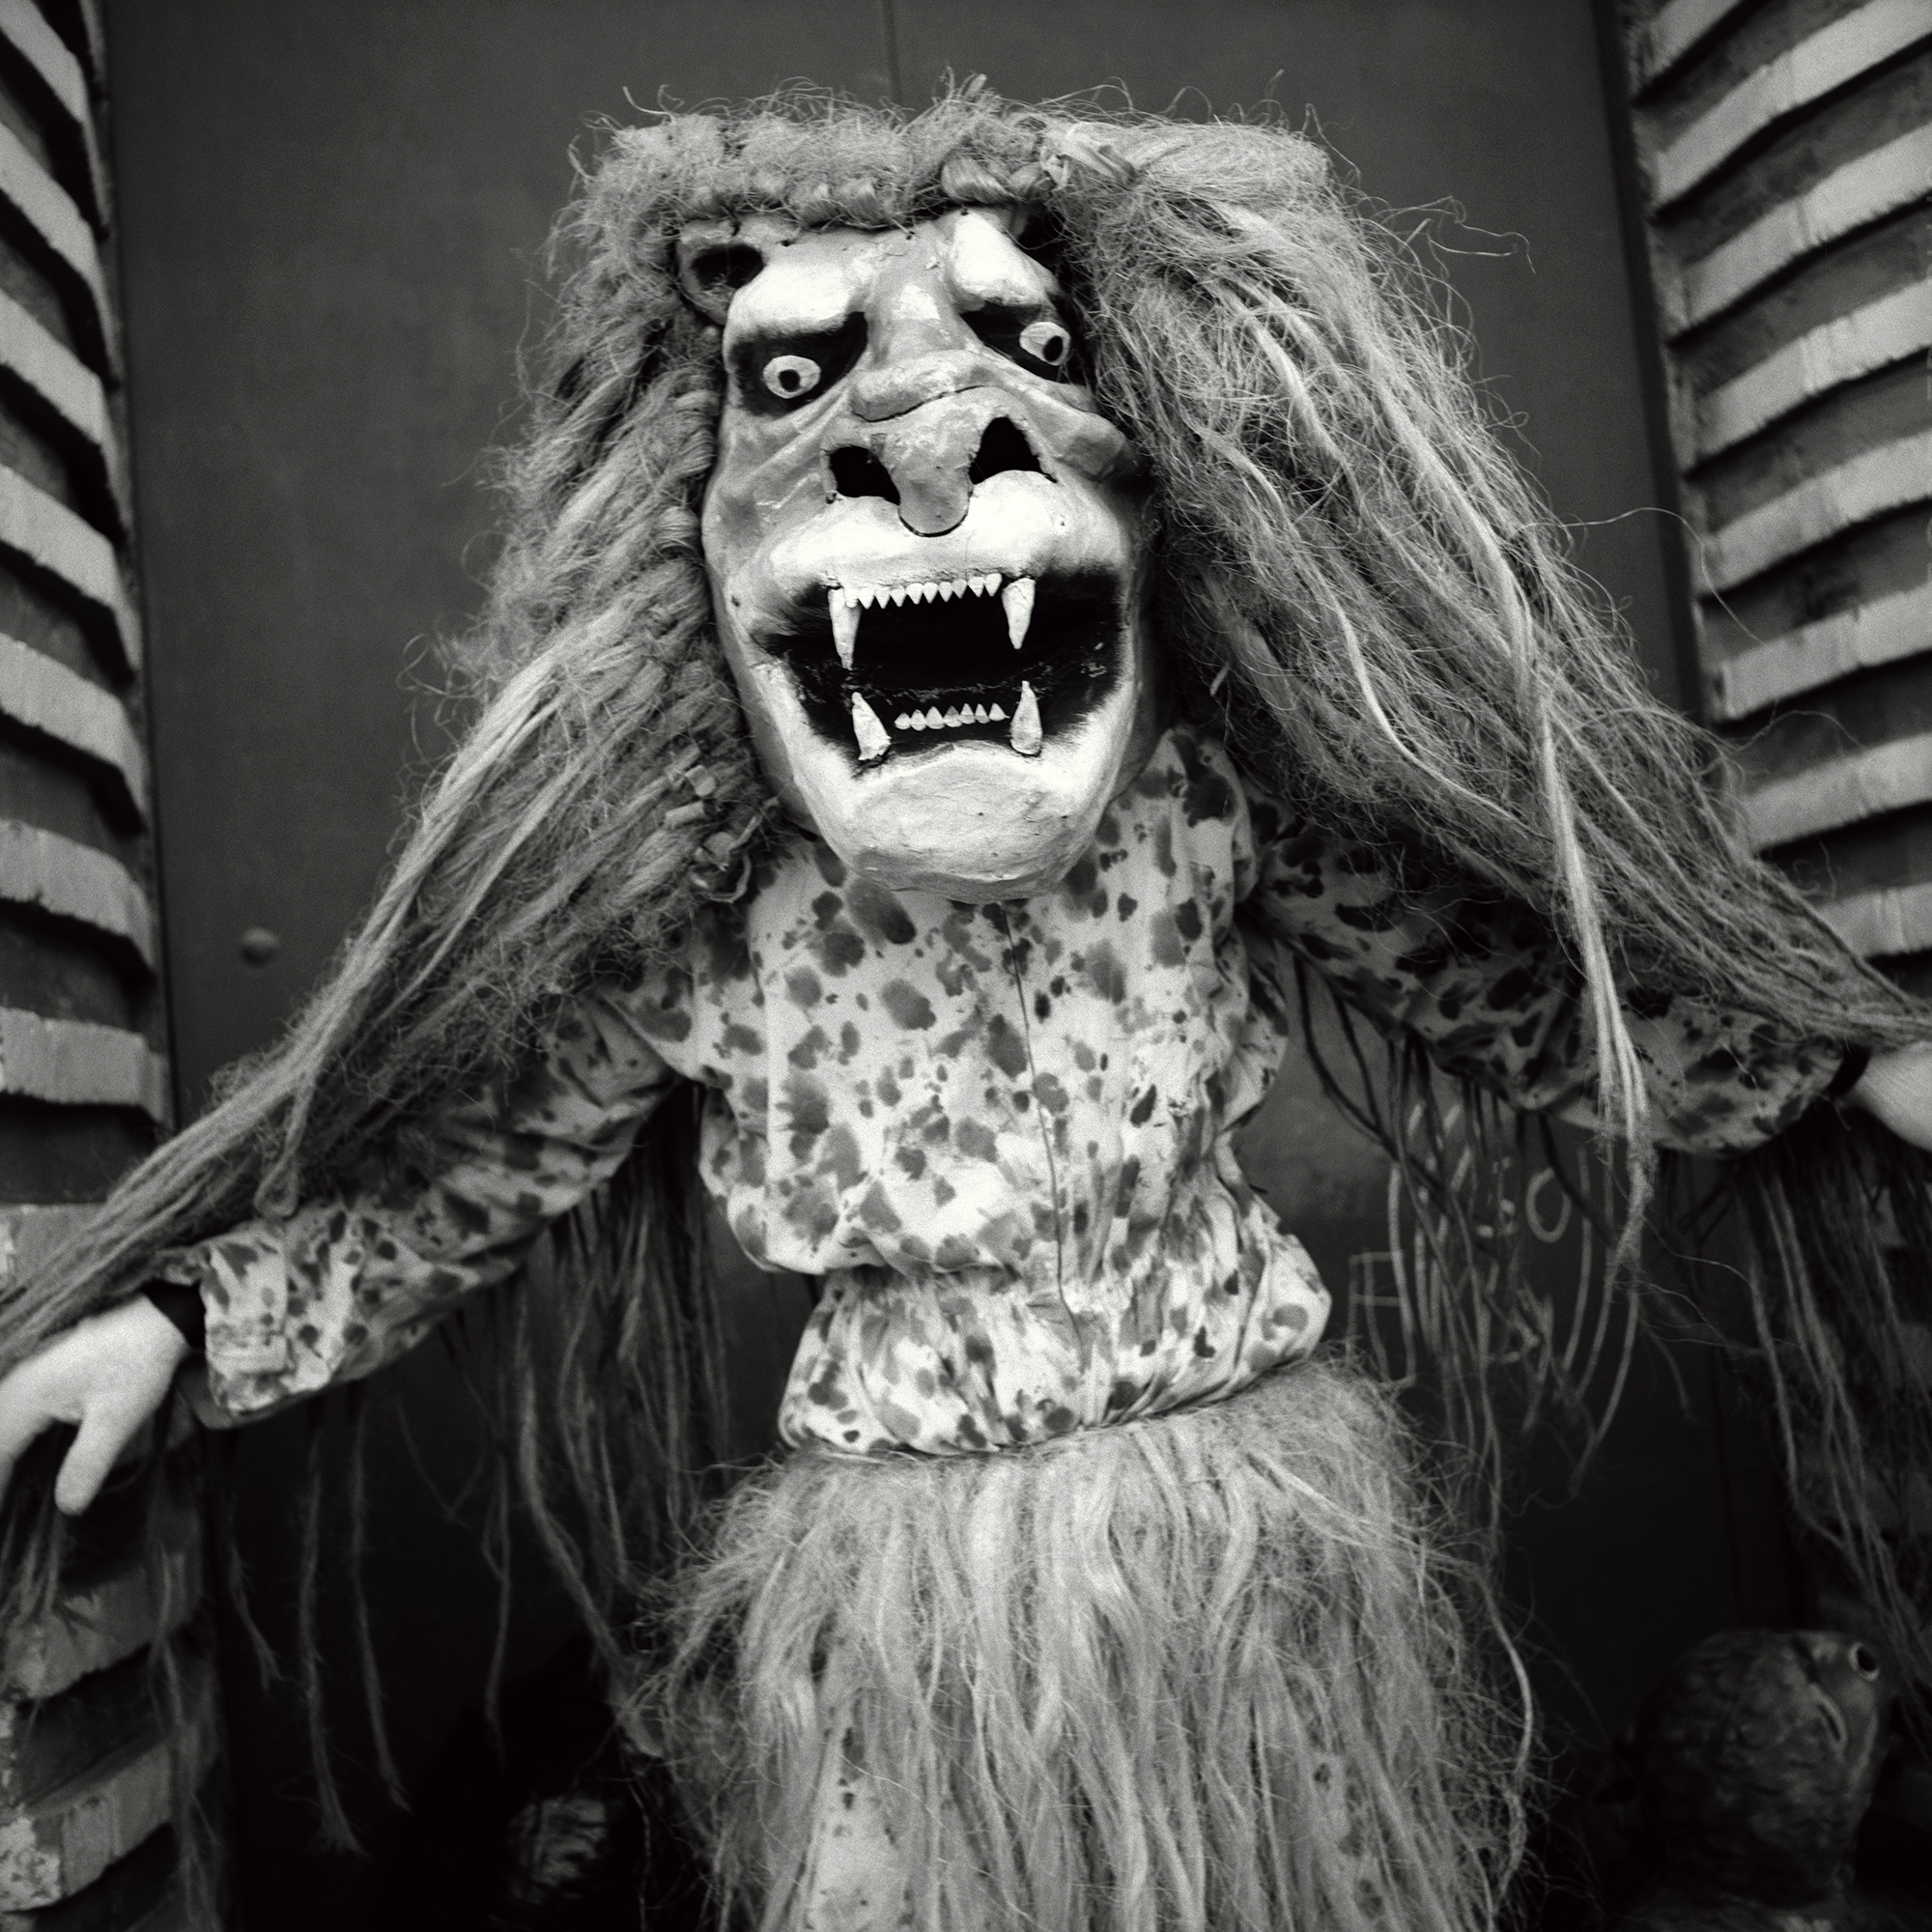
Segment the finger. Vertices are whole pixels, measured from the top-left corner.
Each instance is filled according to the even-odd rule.
[[[38,1363],[29,1360],[0,1379],[0,1497],[4,1497],[16,1462],[27,1446],[55,1419],[39,1388]]]
[[[62,1463],[55,1485],[56,1507],[68,1515],[79,1515],[92,1504],[140,1419],[122,1408],[99,1405],[85,1410],[77,1435]]]

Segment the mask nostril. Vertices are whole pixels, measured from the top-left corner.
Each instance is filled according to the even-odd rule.
[[[1880,1665],[1876,1655],[1863,1643],[1853,1643],[1850,1655],[1851,1665],[1858,1675],[1868,1680],[1876,1679],[1880,1673]]]
[[[1009,417],[1001,416],[988,421],[969,472],[969,482],[977,485],[997,474],[1008,472],[1040,472],[1040,467],[1026,437]]]
[[[829,462],[833,483],[838,494],[846,497],[878,497],[895,505],[900,501],[899,492],[887,469],[867,450],[847,445],[831,452]]]

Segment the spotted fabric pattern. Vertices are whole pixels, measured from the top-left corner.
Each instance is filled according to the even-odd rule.
[[[160,1274],[202,1287],[212,1396],[232,1416],[257,1414],[397,1355],[467,1294],[513,1272],[542,1229],[611,1177],[658,1099],[680,1078],[703,1088],[700,1170],[750,1258],[822,1284],[781,1406],[784,1438],[848,1452],[969,1453],[1041,1439],[1229,1394],[1318,1342],[1329,1303],[1307,1254],[1242,1179],[1231,1136],[1263,1100],[1285,1048],[1297,961],[1324,975],[1379,1027],[1417,1035],[1440,1064],[1529,1107],[1589,1112],[1595,1082],[1574,971],[1546,924],[1520,909],[1447,882],[1413,852],[1338,838],[1245,794],[1221,748],[1177,726],[1102,819],[1094,845],[1058,888],[1023,902],[972,906],[866,882],[803,832],[765,857],[744,900],[699,919],[675,963],[639,986],[601,986],[577,1004],[517,1086],[443,1116],[428,1179],[386,1196],[318,1202],[165,1258]],[[1633,994],[1628,1002],[1663,1139],[1713,1153],[1756,1146],[1825,1089],[1841,1054],[1688,995]]]
[[[1597,1071],[1580,972],[1548,921],[1488,889],[1446,879],[1438,863],[1410,844],[1373,844],[1335,836],[1258,797],[1252,801],[1253,837],[1262,861],[1259,888],[1242,910],[1258,999],[1279,997],[1298,957],[1391,1037],[1415,1036],[1443,1071],[1491,1089],[1521,1110],[1560,1112],[1580,1122],[1596,1120]],[[1719,1157],[1749,1151],[1782,1130],[1828,1089],[1845,1057],[1844,1044],[1800,1037],[1775,1018],[1728,1007],[1696,990],[1626,985],[1622,990],[1624,1018],[1643,1071],[1650,1125],[1659,1145]]]
[[[429,1164],[436,1177],[393,1193],[306,1203],[286,1220],[250,1222],[219,1237],[160,1257],[157,1277],[199,1285],[207,1320],[206,1365],[213,1420],[258,1416],[342,1380],[367,1375],[412,1348],[465,1296],[511,1275],[548,1223],[571,1209],[622,1164],[639,1125],[676,1078],[640,1035],[638,1017],[602,998],[583,1001],[560,1025],[550,1051],[504,1095],[449,1111],[435,1122]]]

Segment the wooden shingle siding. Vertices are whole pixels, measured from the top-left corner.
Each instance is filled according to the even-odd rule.
[[[42,160],[8,128],[0,124],[0,202],[14,217],[17,231],[25,235],[31,252],[43,254],[54,281],[63,285],[84,342],[106,373],[120,374],[118,327],[107,288],[103,260],[96,237],[72,197],[51,178]]]
[[[115,695],[62,665],[46,653],[0,634],[0,719],[55,742],[112,779],[120,802],[131,818],[145,821],[148,805],[148,762],[143,746],[126,708]]]
[[[1918,655],[1932,637],[1932,584],[1899,592],[1800,627],[1797,631],[1751,645],[1710,669],[1710,709],[1714,723],[1734,722],[1850,675]]]
[[[1788,868],[1847,941],[1918,988],[1932,991],[1932,558],[1924,535],[1932,490],[1932,0],[1625,1],[1623,19],[1641,200],[1659,310],[1672,439],[1682,488],[1705,715],[1737,748],[1747,826],[1758,846]]]
[[[42,128],[49,148],[77,148],[78,160],[60,171],[76,187],[76,199],[99,232],[106,233],[111,223],[111,191],[85,72],[75,56],[50,28],[33,0],[0,0],[0,72],[12,68],[14,93],[29,98],[43,90]]]
[[[1706,460],[1751,437],[1822,395],[1887,367],[1907,362],[1932,347],[1932,280],[1896,290],[1858,309],[1820,325],[1699,401],[1697,457]]]
[[[1667,261],[1660,266],[1659,284],[1665,329],[1675,337],[1719,316],[1769,282],[1843,239],[1922,202],[1932,172],[1932,127],[1907,132],[1838,166],[1796,197],[1776,204],[1727,242],[1682,265]]]
[[[1664,76],[1740,9],[1747,0],[1668,0],[1634,33],[1631,51],[1634,71],[1640,85],[1649,85]]]
[[[0,1294],[24,1282],[171,1123],[138,608],[132,572],[133,513],[126,456],[98,16],[84,0],[0,0]],[[131,1482],[111,1489],[80,1523],[58,1615],[11,1636],[0,1659],[0,1932],[130,1932],[186,1922],[171,1819],[182,1776],[200,1781],[219,1750],[215,1684],[202,1601],[202,1548],[190,1470],[195,1445],[173,1443],[159,1509]],[[153,1696],[152,1648],[164,1636],[180,1646],[183,1698],[171,1719]]]
[[[1863,0],[1863,5],[1781,50],[1729,89],[1654,155],[1650,174],[1654,208],[1664,210],[1687,196],[1765,131],[1865,76],[1873,68],[1932,37],[1923,0]]]

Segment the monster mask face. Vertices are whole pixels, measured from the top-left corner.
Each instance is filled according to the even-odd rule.
[[[906,232],[796,231],[770,220],[686,234],[679,250],[684,287],[696,302],[723,320],[727,392],[703,516],[704,550],[723,639],[766,772],[782,799],[857,871],[894,888],[923,888],[973,902],[1028,895],[1056,882],[1091,840],[1102,810],[1147,757],[1155,734],[1137,587],[1142,539],[1135,452],[1079,383],[1074,342],[1051,274],[1017,246],[1004,212],[952,213]]]

